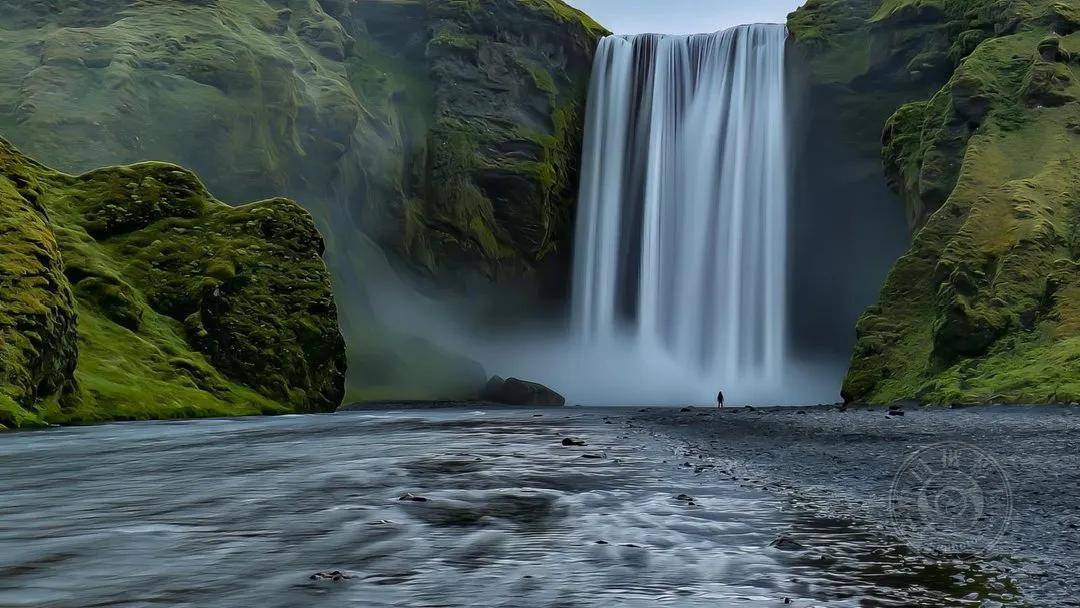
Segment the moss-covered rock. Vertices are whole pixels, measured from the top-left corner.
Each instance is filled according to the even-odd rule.
[[[904,198],[913,230],[913,245],[892,270],[877,305],[869,309],[857,325],[858,340],[843,393],[846,400],[872,402],[917,399],[931,403],[972,402],[1060,402],[1080,399],[1080,259],[1076,236],[1080,222],[1080,103],[1076,103],[1078,69],[1071,59],[1080,47],[1080,36],[1073,24],[1076,4],[1035,0],[886,0],[882,2],[838,0],[808,4],[807,12],[858,8],[860,18],[874,4],[873,13],[861,23],[857,18],[834,27],[838,44],[890,49],[886,63],[868,58],[865,69],[842,74],[850,91],[889,72],[897,81],[913,83],[929,74],[945,74],[937,92],[920,99],[908,88],[906,101],[885,124],[882,155],[889,184]],[[823,15],[799,14],[792,19],[797,38],[824,40],[808,46],[813,61],[831,63],[829,37],[798,33],[803,24],[827,21]],[[816,75],[839,72],[818,66]]]
[[[0,428],[6,428],[44,424],[35,407],[38,403],[59,398],[73,389],[77,353],[75,304],[70,285],[65,276],[61,253],[41,199],[46,187],[39,178],[39,167],[22,159],[12,158],[0,142]]]
[[[234,208],[214,200],[194,175],[174,165],[155,163],[100,169],[74,178],[35,164],[0,139],[0,223],[0,403],[0,425],[16,427],[47,422],[78,423],[107,420],[322,411],[336,409],[344,394],[345,356],[327,271],[321,258],[323,242],[310,216],[292,201],[276,199]]]

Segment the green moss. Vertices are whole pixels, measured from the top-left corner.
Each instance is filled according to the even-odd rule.
[[[339,404],[344,390],[344,352],[326,270],[321,259],[322,241],[310,217],[293,202],[277,199],[231,209],[211,197],[193,174],[161,162],[103,169],[73,178],[32,163],[0,139],[0,200],[5,210],[0,222],[14,222],[0,241],[0,353],[0,424],[10,428],[49,422],[71,424],[113,420],[259,414],[331,410]]]
[[[877,0],[809,0],[788,18],[788,28],[793,39],[814,57],[809,67],[814,72],[813,81],[823,83],[845,83],[866,72],[870,62],[869,21],[877,4]]]
[[[74,387],[72,375],[77,355],[75,336],[76,313],[70,285],[63,273],[64,268],[59,246],[50,226],[42,199],[48,186],[40,179],[41,168],[18,157],[0,139],[0,425],[11,428],[29,424],[40,424],[41,418],[36,409],[41,402],[69,393]]]
[[[788,19],[796,45],[807,62],[811,91],[817,102],[841,113],[841,124],[862,124],[877,112],[879,98],[895,100],[894,112],[883,128],[881,156],[889,185],[904,199],[913,233],[911,249],[896,262],[875,305],[858,321],[857,341],[843,391],[846,400],[879,402],[916,398],[931,403],[1009,401],[1018,403],[1076,400],[1077,276],[1074,234],[1080,196],[1078,142],[1080,119],[1074,50],[1080,41],[1074,5],[1046,0],[812,0]],[[874,134],[851,128],[854,144],[871,144]]]
[[[961,64],[947,86],[929,102],[905,106],[894,117],[886,134],[885,165],[907,197],[925,201],[927,176],[944,176],[943,164],[956,163],[955,177],[945,184],[945,198],[939,208],[924,206],[925,214],[910,251],[896,264],[882,292],[880,304],[864,315],[844,392],[848,400],[878,402],[917,398],[929,403],[1066,402],[1080,399],[1078,356],[1080,280],[1070,235],[1080,209],[1080,143],[1069,127],[1080,114],[1075,104],[1043,105],[1031,103],[1032,75],[1046,63],[1039,46],[1046,33],[1025,26],[1016,34],[985,41]],[[1075,77],[1072,66],[1058,63],[1053,72]]]

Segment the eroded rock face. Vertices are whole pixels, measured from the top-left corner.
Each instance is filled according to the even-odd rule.
[[[106,163],[165,160],[192,167],[226,200],[249,200],[284,193],[303,201],[341,245],[340,257],[347,257],[351,233],[362,229],[422,271],[449,279],[458,271],[498,278],[527,276],[556,253],[568,251],[585,98],[593,52],[603,28],[558,0],[368,0],[141,2],[110,0],[40,4],[3,1],[0,82],[11,83],[0,91],[0,131],[33,155],[69,171],[84,171]]]
[[[5,427],[39,423],[334,410],[344,395],[345,359],[329,277],[321,257],[323,242],[309,214],[289,200],[275,199],[235,208],[214,200],[194,175],[172,164],[152,163],[102,169],[74,178],[35,164],[0,139],[0,197],[10,229],[4,230],[0,258],[0,333],[0,395]]]
[[[895,47],[890,62],[860,65],[852,82],[874,79],[887,66],[911,82],[928,74],[941,75],[941,88],[923,98],[910,97],[885,125],[883,160],[889,183],[904,198],[913,230],[913,245],[892,269],[877,305],[869,309],[857,325],[858,340],[843,393],[847,401],[889,402],[906,398],[932,402],[1069,402],[1080,392],[1080,290],[1076,233],[1080,220],[1080,144],[1075,126],[1080,122],[1075,56],[1080,40],[1070,23],[1075,11],[1068,3],[1041,1],[936,2],[934,11],[922,10],[930,3],[836,0],[811,4],[793,19],[796,36],[821,45],[814,60],[821,74],[841,56],[831,54],[852,43],[907,40],[907,47]],[[830,16],[854,14],[857,18],[838,20]]]

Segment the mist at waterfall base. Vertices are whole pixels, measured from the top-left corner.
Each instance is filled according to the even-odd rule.
[[[402,282],[385,282],[372,294],[373,313],[383,322],[478,361],[489,374],[539,381],[563,393],[572,405],[714,405],[717,391],[723,389],[728,404],[794,405],[837,401],[853,338],[855,319],[874,297],[888,267],[903,245],[903,220],[895,201],[879,193],[855,202],[825,187],[827,159],[814,159],[819,176],[797,175],[792,159],[805,142],[788,141],[805,135],[790,127],[800,92],[789,86],[785,71],[786,29],[781,25],[752,25],[711,34],[611,36],[598,49],[588,109],[569,312],[543,311],[505,286],[470,285],[466,295],[425,297]],[[792,183],[800,188],[799,196],[789,196]],[[802,193],[816,188],[822,192],[809,198]]]

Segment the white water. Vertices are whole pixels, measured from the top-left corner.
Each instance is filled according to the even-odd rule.
[[[777,402],[793,391],[779,384],[792,381],[786,344],[787,215],[788,179],[784,81],[785,26],[751,24],[713,34],[685,36],[610,36],[601,42],[595,62],[587,121],[577,233],[573,297],[574,331],[589,362],[600,362],[598,375],[608,378],[591,402],[645,402],[657,400],[650,395],[706,400],[719,388],[742,401]]]
[[[383,280],[369,297],[379,319],[481,362],[489,374],[528,378],[554,387],[576,405],[707,405],[722,388],[730,404],[803,404],[834,401],[840,395],[834,362],[795,362],[786,343],[787,207],[787,150],[784,99],[784,26],[757,24],[708,35],[611,37],[602,41],[596,61],[587,125],[575,266],[572,336],[546,326],[489,332],[490,319],[475,319],[475,303],[428,299],[405,285]],[[369,270],[387,267],[383,275],[392,275],[384,259]]]

